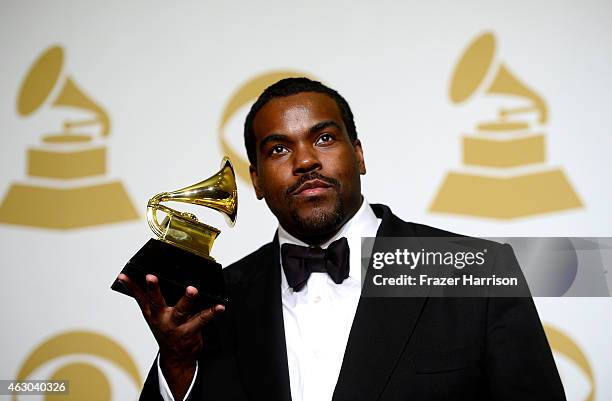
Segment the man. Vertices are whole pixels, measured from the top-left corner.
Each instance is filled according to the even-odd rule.
[[[245,122],[245,140],[253,185],[258,199],[264,199],[280,224],[273,241],[223,270],[231,300],[226,309],[221,305],[199,312],[192,309],[198,289],[188,286],[182,299],[173,308],[166,305],[154,276],[147,276],[147,291],[134,286],[125,275],[118,276],[134,294],[161,349],[140,397],[144,400],[290,400],[296,401],[343,400],[564,400],[564,392],[535,307],[530,298],[377,298],[360,296],[359,238],[364,237],[444,237],[451,233],[400,220],[384,205],[369,205],[361,195],[360,176],[366,172],[364,156],[349,106],[337,92],[305,77],[281,80],[267,89],[254,104]],[[508,247],[496,246],[491,252],[508,253]]]

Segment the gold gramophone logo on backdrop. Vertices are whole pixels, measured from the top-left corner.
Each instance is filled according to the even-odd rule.
[[[463,103],[478,92],[494,96],[503,96],[510,103],[511,107],[501,107],[495,120],[479,122],[476,126],[476,133],[463,136],[463,155],[464,171],[448,173],[431,206],[430,211],[464,215],[508,219],[581,207],[582,203],[561,169],[546,166],[545,135],[541,130],[548,120],[548,109],[544,99],[512,74],[505,64],[495,58],[496,43],[493,33],[484,33],[475,39],[463,54],[455,68],[450,85],[450,100],[456,104]]]
[[[563,356],[571,361],[574,366],[583,374],[589,385],[589,389],[586,397],[581,400],[585,401],[594,401],[596,393],[596,384],[594,371],[587,357],[583,351],[574,340],[560,330],[550,325],[544,325],[545,332],[552,351]]]
[[[63,108],[70,109],[79,115],[78,119],[66,119],[59,131],[42,136],[40,145],[27,149],[27,178],[25,182],[12,184],[0,206],[0,222],[12,224],[59,229],[67,229],[137,219],[138,215],[121,181],[107,179],[107,150],[105,142],[110,133],[110,122],[107,112],[89,97],[76,85],[73,79],[64,73],[64,51],[60,46],[54,46],[46,50],[33,64],[22,83],[18,94],[17,109],[20,116],[28,117],[42,108]]]
[[[142,386],[142,379],[137,366],[130,354],[120,345],[112,339],[99,333],[88,331],[70,331],[53,336],[43,342],[30,352],[20,367],[15,380],[20,381],[31,379],[62,380],[67,382],[68,390],[66,395],[46,395],[44,400],[86,401],[111,401],[113,397],[113,376],[125,375],[134,387],[134,392],[139,391]],[[40,377],[41,368],[53,366],[54,362],[57,367],[51,371],[48,377]],[[104,364],[108,364],[114,368],[115,372],[110,371]],[[18,397],[14,395],[11,401],[16,401]],[[106,363],[98,363],[100,360]]]

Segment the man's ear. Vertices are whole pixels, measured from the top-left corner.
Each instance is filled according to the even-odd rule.
[[[358,165],[360,174],[365,176],[366,172],[365,162],[364,158],[363,151],[361,143],[359,139],[356,139],[353,144],[354,150]]]
[[[263,199],[263,192],[262,192],[256,167],[255,168],[252,164],[250,165],[249,166],[249,171],[252,183],[253,186],[256,194],[257,199],[259,200]]]

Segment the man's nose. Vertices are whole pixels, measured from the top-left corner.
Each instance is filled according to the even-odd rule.
[[[310,146],[306,145],[299,145],[294,151],[294,166],[293,170],[294,174],[301,174],[306,173],[317,170],[321,168],[321,163],[318,157],[315,149]]]

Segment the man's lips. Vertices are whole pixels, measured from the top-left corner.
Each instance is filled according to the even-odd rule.
[[[301,185],[296,189],[289,194],[297,197],[297,195],[304,196],[308,196],[317,195],[322,193],[326,191],[327,189],[332,187],[332,185],[324,181],[317,179],[307,181]]]

